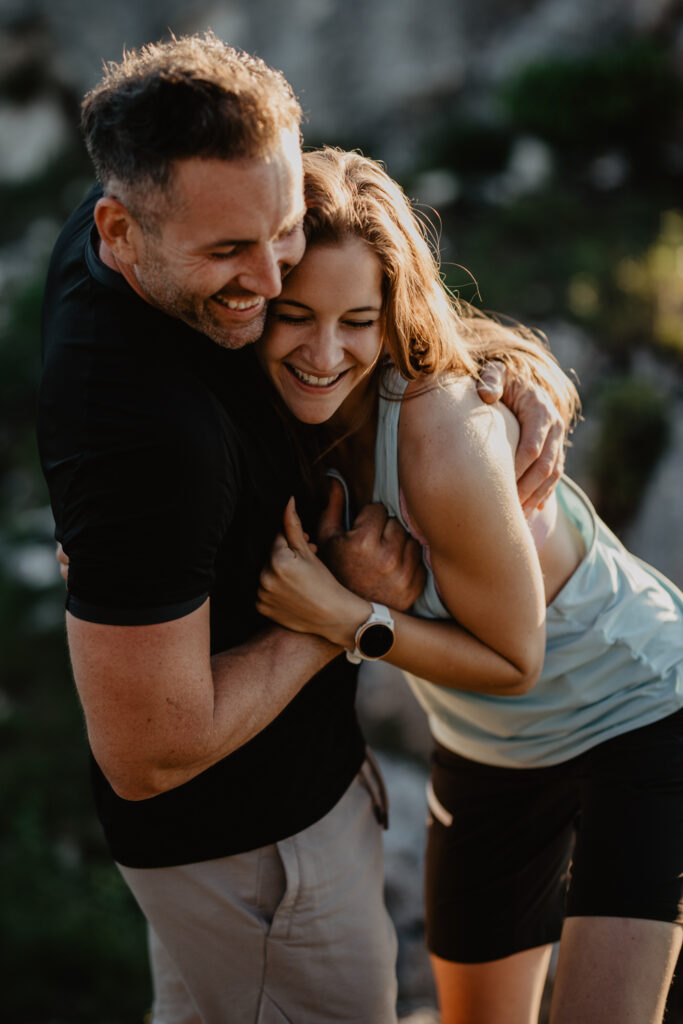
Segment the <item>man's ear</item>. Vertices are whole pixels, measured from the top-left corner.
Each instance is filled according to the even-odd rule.
[[[118,261],[132,265],[137,264],[140,249],[141,231],[139,224],[124,204],[112,196],[102,196],[95,205],[94,214],[95,223],[101,238],[115,256]]]

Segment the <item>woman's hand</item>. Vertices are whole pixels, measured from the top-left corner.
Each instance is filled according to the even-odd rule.
[[[369,603],[340,584],[315,553],[315,549],[304,533],[292,497],[286,507],[283,519],[283,533],[278,535],[273,546],[270,565],[262,571],[256,605],[257,611],[287,628],[299,632],[317,634],[346,649],[353,649],[357,629],[368,617],[372,610]]]

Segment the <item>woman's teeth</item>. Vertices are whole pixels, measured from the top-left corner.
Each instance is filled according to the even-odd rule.
[[[309,374],[293,366],[289,366],[290,369],[298,379],[310,386],[319,387],[325,387],[335,382],[341,377],[343,372],[332,376],[320,377]]]

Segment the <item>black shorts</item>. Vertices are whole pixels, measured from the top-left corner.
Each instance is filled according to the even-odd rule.
[[[508,769],[470,761],[437,744],[432,763],[426,869],[426,929],[429,951],[446,960],[463,963],[485,962],[558,940],[564,916],[617,916],[683,923],[683,710],[648,726],[620,735],[563,764],[533,769]]]

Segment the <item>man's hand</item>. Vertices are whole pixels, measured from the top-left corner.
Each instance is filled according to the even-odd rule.
[[[486,363],[481,373],[481,379],[477,386],[479,397],[488,404],[501,400],[515,415],[520,425],[521,434],[515,457],[515,468],[519,498],[526,513],[530,513],[546,501],[554,489],[562,474],[564,466],[564,446],[565,430],[563,421],[547,392],[533,382],[523,383],[509,379],[504,364],[497,362]]]
[[[318,533],[318,547],[320,556],[339,580],[349,589],[365,599],[384,604],[398,611],[405,611],[412,605],[422,591],[425,581],[425,571],[422,562],[420,545],[410,537],[396,519],[389,516],[384,506],[379,503],[369,504],[362,508],[349,531],[345,532],[343,521],[344,494],[340,484],[333,479],[328,506],[320,521]]]
[[[55,554],[59,567],[60,574],[65,583],[68,582],[69,559],[64,550],[60,542],[58,541]]]

